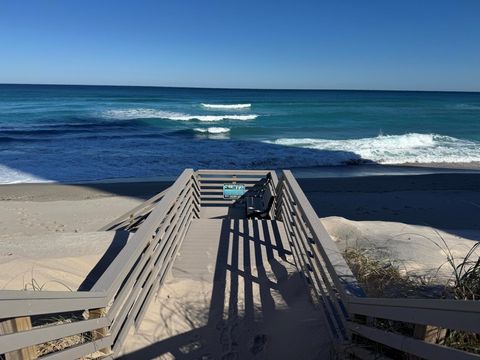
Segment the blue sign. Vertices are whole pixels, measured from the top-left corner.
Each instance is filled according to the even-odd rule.
[[[239,198],[246,192],[244,184],[224,184],[223,187],[223,195],[224,199],[237,199]]]

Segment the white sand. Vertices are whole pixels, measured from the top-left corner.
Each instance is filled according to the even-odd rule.
[[[49,201],[2,201],[0,209],[0,289],[19,290],[37,288],[63,291],[77,289],[101,258],[112,243],[114,232],[95,232],[102,226],[139,204],[141,200],[123,197],[106,197],[97,199]]]
[[[88,275],[113,243],[115,232],[90,232],[74,233],[63,232],[37,235],[16,235],[9,239],[1,239],[0,258],[0,289],[16,290],[71,291],[78,289]]]
[[[379,221],[352,221],[339,217],[328,217],[320,219],[329,233],[337,244],[339,251],[344,251],[346,247],[364,250],[370,257],[391,262],[398,266],[400,271],[413,277],[420,277],[432,284],[445,285],[452,277],[454,269],[446,260],[450,257],[458,266],[469,251],[480,239],[480,230],[441,230],[426,226],[412,225],[402,223]],[[476,259],[480,254],[480,248],[472,258]]]
[[[87,232],[96,231],[101,227],[139,204],[142,200],[133,198],[121,197],[104,197],[92,199],[78,200],[39,201],[4,201],[0,202],[0,240],[9,238],[19,235],[35,235],[52,233],[57,232]]]

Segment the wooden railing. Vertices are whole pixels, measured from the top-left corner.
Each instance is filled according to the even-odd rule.
[[[363,292],[338,249],[318,219],[317,215],[290,171],[284,171],[278,190],[278,197],[276,209],[277,216],[284,224],[289,242],[298,268],[309,286],[313,288],[313,294],[318,302],[324,308],[332,338],[340,344],[345,344],[349,341],[347,323],[348,316],[345,306],[345,301],[348,294],[363,296]]]
[[[269,173],[272,177],[271,191],[274,195],[278,182],[278,178],[275,171],[269,170],[197,170],[196,173],[201,193],[201,206],[228,206],[235,201],[231,199],[223,199],[223,185],[226,183],[233,183],[244,184],[246,189],[247,190],[251,188]]]
[[[164,197],[168,190],[168,188],[163,191],[157,194],[139,205],[133,209],[122,215],[101,228],[100,227],[99,231],[126,230],[129,231],[136,230],[148,216],[160,200]]]
[[[317,302],[324,310],[337,353],[340,358],[352,356],[363,358],[378,358],[379,354],[397,351],[396,355],[405,357],[408,353],[412,358],[439,359],[480,359],[480,355],[429,342],[428,339],[418,339],[411,335],[401,334],[392,327],[379,326],[388,321],[411,325],[411,328],[420,327],[438,327],[445,329],[472,332],[480,335],[480,301],[429,299],[403,299],[370,298],[366,297],[335,244],[328,234],[290,171],[283,171],[278,190],[278,197],[276,211],[277,215],[284,223],[297,266],[311,289]]]
[[[199,217],[200,207],[200,192],[194,171],[188,168],[168,190],[99,279],[90,291],[60,292],[52,291],[36,292],[0,290],[0,328],[3,333],[0,337],[0,353],[4,353],[7,359],[20,358],[36,358],[35,351],[25,352],[25,349],[75,335],[79,337],[77,343],[64,349],[47,354],[41,359],[72,359],[88,356],[113,357],[119,350],[132,325],[139,325],[153,296],[162,284],[171,266],[192,219]],[[27,317],[27,323],[31,324],[30,318],[35,316],[52,320],[41,325],[19,329],[17,325]],[[58,319],[70,319],[66,321]]]

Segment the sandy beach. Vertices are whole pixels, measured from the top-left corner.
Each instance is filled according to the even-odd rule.
[[[457,259],[461,259],[480,238],[480,174],[450,173],[445,174],[304,178],[298,180],[322,222],[342,253],[348,247],[367,249],[372,256],[380,260],[388,259],[401,264],[403,274],[421,277],[435,285],[445,284],[451,276],[452,269],[445,265],[445,253],[438,245],[446,245]],[[21,184],[0,186],[0,289],[64,290],[87,289],[93,285],[92,274],[101,270],[97,265],[100,261],[108,263],[127,241],[128,235],[97,231],[104,225],[169,186],[170,182],[134,181],[135,182],[93,183],[72,185],[58,184]],[[212,283],[202,278],[182,278],[182,260],[173,270],[165,285],[150,304],[148,314],[136,334],[132,331],[121,352],[127,358],[148,355],[149,345],[154,343],[164,347],[195,343],[199,337],[218,337],[219,345],[228,335],[230,344],[240,344],[239,349],[251,349],[249,354],[239,352],[234,356],[251,356],[252,349],[275,355],[296,354],[308,348],[307,354],[328,357],[328,342],[322,343],[310,338],[310,334],[317,334],[325,329],[322,318],[311,318],[311,306],[292,265],[293,258],[275,262],[283,269],[280,278],[275,268],[263,268],[265,286],[274,280],[284,288],[271,291],[272,313],[261,321],[253,316],[251,324],[241,320],[232,323],[219,318],[213,322],[209,294],[214,291]],[[293,336],[296,347],[282,347],[281,341],[266,351],[264,342],[271,337],[279,339]],[[247,308],[242,293],[244,284],[240,282],[237,301],[239,319],[244,319]],[[253,313],[265,300],[261,283],[259,290],[254,291],[251,304]],[[282,334],[276,323],[280,318],[290,322],[295,335]],[[214,243],[211,250],[206,249],[206,256],[215,256],[216,248]],[[232,285],[227,282],[223,291],[229,292]],[[251,270],[260,278],[259,268],[255,267]],[[260,342],[252,345],[248,343],[252,337]],[[186,257],[181,248],[179,258]],[[243,331],[250,335],[243,338]],[[213,273],[207,268],[206,275]]]
[[[86,265],[75,270],[75,280],[67,282],[69,267],[58,280],[74,288],[80,285],[82,276],[86,276],[107,249],[112,240],[112,236],[94,235],[102,226],[169,186],[170,182],[136,182],[94,183],[74,185],[54,184],[20,184],[0,186],[1,269],[11,268],[14,263],[22,264],[24,258],[28,259],[23,266],[16,266],[15,275],[1,270],[0,288],[22,289],[26,282],[25,278],[32,279],[32,269],[36,269],[37,281],[46,281],[66,260],[61,257],[77,257],[78,262]],[[299,182],[318,215],[334,238],[380,238],[410,227],[407,232],[426,233],[432,238],[432,229],[442,230],[455,238],[459,237],[474,241],[480,240],[480,174],[445,174],[327,178],[299,178]],[[62,247],[61,254],[54,250],[61,241],[72,245]],[[62,290],[63,286],[53,282],[46,288]]]

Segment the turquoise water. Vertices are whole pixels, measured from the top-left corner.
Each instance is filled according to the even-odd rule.
[[[349,166],[360,163],[401,164],[408,162],[432,163],[480,161],[480,93],[399,92],[367,91],[242,90],[82,86],[0,85],[0,183],[43,181],[77,181],[128,177],[175,176],[185,167],[202,168],[287,168],[326,166]]]

